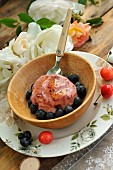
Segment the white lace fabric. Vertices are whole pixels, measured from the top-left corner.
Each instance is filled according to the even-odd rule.
[[[113,170],[113,125],[100,139],[89,146],[85,148],[78,152],[76,152],[67,156],[57,165],[51,170]]]

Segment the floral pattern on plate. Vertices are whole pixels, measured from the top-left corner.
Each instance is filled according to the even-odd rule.
[[[97,98],[100,91],[100,85],[104,83],[106,83],[100,78],[99,73],[100,69],[107,64],[104,60],[92,54],[87,53],[83,52],[73,52],[76,53],[82,56],[88,60],[92,65],[94,68],[96,72],[97,78],[97,85],[94,97],[92,102],[89,108],[88,109],[80,119],[72,125],[68,127],[62,129],[54,130],[48,129],[53,133],[54,137],[54,140],[48,145],[46,145],[40,144],[39,140],[37,139],[40,132],[45,130],[45,129],[32,126],[17,117],[18,116],[15,117],[8,104],[7,99],[6,97],[0,97],[2,98],[0,102],[0,109],[2,105],[2,109],[0,111],[1,115],[0,116],[0,127],[1,129],[0,134],[1,138],[8,146],[17,151],[24,154],[32,156],[43,157],[55,157],[75,152],[88,146],[99,138],[109,129],[113,122],[112,117],[113,112],[113,108],[111,107],[113,102],[113,98],[112,97],[109,99],[105,100],[105,99],[101,97],[98,102],[98,106],[94,106],[95,99]],[[20,132],[20,128],[23,132],[23,130],[28,130],[32,131],[32,132],[34,139],[31,145],[27,148],[23,148],[20,144],[18,138],[16,134]],[[113,81],[108,82],[113,84]]]

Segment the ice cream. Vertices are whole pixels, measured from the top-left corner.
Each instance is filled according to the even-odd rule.
[[[76,87],[69,79],[63,76],[56,74],[52,74],[54,75],[44,75],[38,78],[34,84],[32,88],[32,94],[31,99],[33,104],[38,105],[38,109],[42,109],[48,112],[55,112],[57,107],[63,108],[68,105],[72,105],[75,97],[77,96],[77,92]]]

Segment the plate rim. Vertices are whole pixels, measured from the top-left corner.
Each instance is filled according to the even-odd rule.
[[[110,125],[103,133],[102,132],[100,136],[96,136],[94,139],[87,143],[88,144],[82,147],[77,150],[71,151],[69,153],[69,151],[65,153],[59,154],[61,155],[57,154],[49,155],[47,154],[46,156],[40,155],[34,155],[28,154],[21,152],[17,149],[13,147],[10,146],[10,144],[6,143],[2,136],[1,137],[2,141],[8,146],[14,150],[25,155],[35,156],[45,158],[55,157],[62,156],[76,152],[82,150],[82,149],[87,147],[92,144],[92,143],[96,141],[105,133],[106,133],[107,130],[111,127],[112,123],[112,121]],[[81,56],[85,54],[85,55],[89,55],[89,57],[92,56],[97,58],[95,59],[99,59],[99,58],[105,62],[105,60],[97,56],[97,55],[85,52],[75,51],[70,51],[75,54],[81,55]],[[70,139],[73,135],[72,133],[72,135],[65,137],[61,138],[64,139],[70,137]],[[4,123],[0,123],[0,125],[1,127],[1,124],[5,124]],[[60,139],[56,139],[53,141],[58,140]]]

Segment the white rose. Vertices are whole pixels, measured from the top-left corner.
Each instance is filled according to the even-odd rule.
[[[10,42],[9,46],[1,50],[0,51],[0,92],[6,90],[8,86],[9,82],[12,77],[20,67],[26,63],[26,60],[25,59],[21,59],[17,56],[13,54],[12,47],[12,45],[14,41],[14,39]]]
[[[78,142],[81,143],[86,143],[94,139],[95,135],[95,129],[90,127],[85,127],[87,128],[83,128],[79,133]]]
[[[16,54],[20,55],[26,51],[26,50],[30,48],[30,38],[27,33],[28,32],[21,32],[20,34],[13,45],[13,50]]]
[[[62,22],[63,21],[64,21],[67,11],[68,8],[72,8],[74,12],[81,11],[83,11],[84,7],[84,5],[76,3],[77,2],[72,2],[68,0],[69,1],[61,0],[37,0],[33,2],[30,7],[28,11],[29,15],[36,21],[42,18],[47,18],[53,21],[58,24]]]
[[[26,58],[28,61],[36,57],[37,56],[37,52],[34,42],[34,40],[38,33],[41,32],[40,26],[34,22],[32,24],[31,22],[28,26],[28,31],[26,32],[21,32],[17,38],[13,45],[13,49],[14,53],[15,53],[20,57]]]
[[[38,50],[38,55],[41,55],[45,53],[46,54],[54,52],[56,52],[56,51],[58,44],[62,29],[62,26],[58,25],[53,25],[52,27],[44,30],[37,35],[35,42],[37,46]],[[73,48],[72,40],[70,36],[68,36],[66,46],[65,51],[71,51]]]

